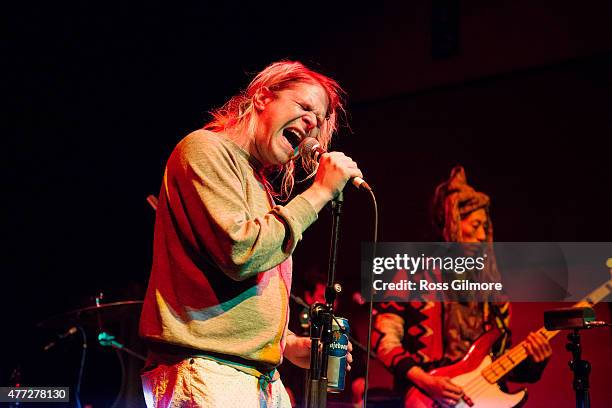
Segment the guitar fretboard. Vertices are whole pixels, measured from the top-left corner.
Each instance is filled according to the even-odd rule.
[[[481,374],[491,384],[498,382],[501,378],[507,374],[519,364],[528,357],[525,340],[518,344],[509,350],[483,370]],[[580,301],[573,305],[575,307],[593,306],[607,296],[612,292],[612,279],[611,279],[596,289]],[[542,327],[536,332],[549,340],[558,334],[561,331],[550,331]]]

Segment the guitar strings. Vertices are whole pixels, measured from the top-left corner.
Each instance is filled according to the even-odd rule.
[[[492,384],[481,374],[486,370],[490,370],[495,376],[499,376],[495,369],[497,366],[501,367],[502,375],[498,377],[498,379],[502,377],[512,370],[518,364],[514,364],[515,361],[519,363],[523,361],[528,355],[525,346],[527,341],[523,341],[511,349],[497,360],[493,362],[486,368],[481,371],[480,375],[467,383],[464,388],[464,392],[468,395],[467,388],[473,388],[469,393],[474,393],[476,389],[480,389],[481,381],[484,380],[486,384]],[[556,335],[559,331],[548,331],[544,328],[542,328],[537,332],[547,339],[550,339]],[[502,363],[504,358],[508,358],[512,364],[511,370],[507,370]]]
[[[463,388],[465,393],[467,397],[472,398],[476,397],[482,394],[491,383],[485,379],[482,373],[467,383]],[[521,361],[527,357],[527,353],[522,343],[516,347],[512,349],[505,355],[500,358],[504,358],[510,355],[512,360]],[[501,366],[505,376],[510,370],[506,371],[502,364],[497,364]],[[487,369],[497,363],[494,361]],[[496,374],[495,370],[491,369],[495,375]],[[501,360],[496,360],[498,362]]]
[[[511,357],[517,361],[521,361],[527,357],[527,351],[522,347],[517,347],[507,352]],[[465,385],[464,390],[467,394],[474,392],[473,385],[479,385],[483,379],[486,384],[492,384],[486,380],[482,373],[477,377],[472,380]],[[493,362],[490,367],[496,362]],[[493,373],[496,372],[492,369]],[[469,392],[468,389],[472,389]],[[507,373],[505,371],[504,375]]]

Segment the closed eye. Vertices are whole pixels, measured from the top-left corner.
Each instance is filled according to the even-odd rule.
[[[314,113],[317,120],[317,128],[321,128],[324,122],[327,118],[322,115],[319,115],[312,106],[304,103],[296,102],[301,108],[303,110],[307,112],[311,112]]]
[[[298,104],[301,108],[303,110],[309,112],[313,111],[314,109],[309,105],[301,103],[298,102]]]

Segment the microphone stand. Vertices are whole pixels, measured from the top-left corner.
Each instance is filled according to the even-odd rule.
[[[327,386],[328,380],[327,376],[328,356],[329,346],[331,342],[332,321],[334,318],[333,307],[337,294],[341,292],[341,286],[334,283],[337,260],[337,254],[340,226],[340,217],[342,213],[343,195],[341,191],[331,204],[332,212],[332,233],[330,245],[330,253],[328,269],[328,279],[325,294],[325,304],[315,302],[310,308],[310,316],[311,326],[310,330],[311,346],[311,355],[308,386],[307,385],[305,407],[310,408],[326,408],[327,398]]]
[[[552,331],[565,330],[573,330],[567,336],[568,342],[565,347],[572,355],[572,359],[569,363],[569,367],[573,374],[573,388],[575,392],[575,403],[576,408],[590,408],[589,381],[589,376],[591,372],[591,367],[590,363],[582,358],[581,330],[592,329],[592,328],[612,326],[612,324],[602,321],[595,321],[595,312],[591,307],[585,306],[581,307],[563,308],[546,311],[544,315],[545,326],[546,330]]]
[[[591,372],[591,366],[588,361],[582,359],[582,348],[580,334],[580,330],[601,327],[612,327],[612,324],[602,321],[584,322],[584,327],[575,327],[572,332],[567,335],[568,342],[566,345],[566,350],[572,353],[572,359],[568,364],[573,374],[573,387],[575,394],[576,408],[590,408],[590,399],[589,386],[590,388],[589,376]]]
[[[582,359],[582,350],[580,338],[580,329],[574,329],[574,331],[566,336],[569,341],[565,348],[572,353],[572,359],[569,363],[569,366],[574,375],[573,378],[573,386],[575,393],[576,408],[590,408],[589,383],[589,376],[591,369],[591,367],[588,361]]]

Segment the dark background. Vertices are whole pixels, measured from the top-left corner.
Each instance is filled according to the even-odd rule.
[[[165,160],[178,140],[210,119],[207,112],[247,85],[252,75],[279,58],[297,59],[337,79],[347,90],[350,128],[343,128],[332,147],[355,157],[377,196],[380,209],[380,241],[417,241],[431,238],[427,207],[435,185],[444,180],[455,164],[465,165],[469,182],[492,197],[495,238],[499,241],[611,241],[610,138],[612,127],[612,3],[605,1],[447,1],[395,2],[382,0],[374,2],[188,2],[170,5],[159,2],[28,2],[6,5],[0,18],[2,30],[3,172],[2,318],[3,352],[0,362],[0,385],[8,385],[11,372],[20,364],[25,385],[71,385],[78,362],[78,340],[71,338],[46,355],[38,350],[60,330],[38,329],[36,323],[63,312],[92,305],[94,296],[102,290],[106,302],[142,299],[150,267],[154,213],[144,199],[158,191]],[[347,189],[338,278],[346,286],[339,310],[360,325],[365,314],[350,298],[359,285],[359,243],[373,237],[373,217],[369,198]],[[330,216],[324,211],[295,253],[295,293],[300,294],[317,279],[325,280]],[[82,393],[96,408],[115,398],[119,368],[112,352],[92,345]],[[542,381],[531,388],[530,406],[574,406],[562,339],[558,339],[553,360]],[[610,369],[612,338],[609,331],[600,330],[593,338],[593,404],[612,397],[604,379]],[[516,305],[517,333],[541,326],[542,305]],[[112,319],[121,320],[135,314],[125,309]],[[601,318],[610,317],[606,307],[600,307]],[[378,383],[389,380],[380,373]]]

